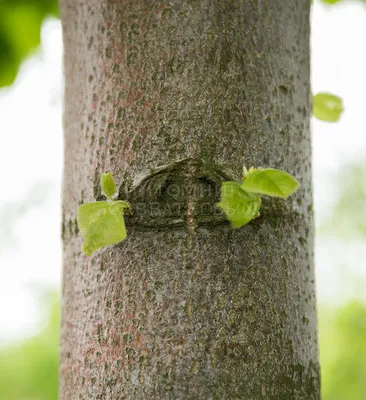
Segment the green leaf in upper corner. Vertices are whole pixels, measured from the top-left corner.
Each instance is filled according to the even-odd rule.
[[[85,254],[89,256],[97,250],[105,246],[115,244],[125,239],[127,234],[123,214],[124,208],[129,208],[129,203],[122,201],[109,202],[105,201],[99,201],[94,203],[84,204],[78,207],[77,220],[80,231],[84,239],[82,249]]]
[[[111,172],[107,173],[102,173],[100,177],[100,182],[102,191],[104,195],[110,199],[115,193],[116,191],[116,185],[113,177]]]
[[[337,122],[339,119],[344,109],[341,98],[335,95],[328,93],[317,93],[313,98],[313,115],[318,119],[322,121],[331,122]]]
[[[332,5],[337,3],[343,0],[321,0],[322,2],[327,4]]]
[[[21,64],[37,47],[40,44],[42,23],[47,16],[58,16],[58,0],[2,0],[0,3],[0,87],[11,85],[14,81]]]
[[[286,198],[297,190],[300,185],[298,181],[292,176],[286,172],[275,169],[259,169],[251,168],[244,179],[241,188],[250,193],[257,193],[269,196]]]
[[[241,188],[241,184],[237,182],[232,182],[223,182],[221,188],[221,201],[216,206],[222,209],[231,223],[233,228],[238,228],[245,225],[253,219],[257,214],[261,205],[261,200],[259,194],[249,193]]]

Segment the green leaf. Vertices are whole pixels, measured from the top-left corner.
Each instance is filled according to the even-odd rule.
[[[337,3],[343,0],[321,0],[322,2],[327,4],[332,5]]]
[[[129,203],[122,201],[109,202],[105,201],[100,201],[94,203],[84,204],[79,207],[77,215],[77,220],[80,231],[84,239],[82,249],[85,254],[89,256],[97,250],[105,246],[115,244],[125,239],[126,235],[126,230],[123,215],[123,210],[129,207]]]
[[[339,119],[344,109],[343,108],[342,99],[335,95],[328,93],[319,93],[313,97],[313,115],[318,119],[322,121],[331,122],[337,122]]]
[[[216,206],[222,209],[231,223],[233,228],[238,228],[245,225],[253,219],[257,214],[261,205],[261,200],[258,194],[249,193],[242,189],[240,183],[236,182],[223,182],[221,189],[221,201]]]
[[[100,177],[100,182],[103,194],[110,199],[115,194],[116,190],[116,185],[113,177],[111,172],[107,173],[102,173]]]
[[[256,193],[276,197],[286,198],[297,190],[300,185],[298,181],[291,175],[283,171],[269,168],[270,169],[259,169],[251,168],[244,179],[241,188],[250,193]]]
[[[0,3],[0,87],[6,86],[12,84],[17,74],[19,68],[24,59],[32,53],[40,43],[40,35],[42,23],[47,16],[58,16],[58,0],[2,0]]]

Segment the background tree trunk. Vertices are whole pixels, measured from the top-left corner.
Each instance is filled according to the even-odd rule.
[[[309,53],[309,20],[310,0],[155,0],[61,0],[65,53],[65,158],[63,204],[64,271],[63,280],[60,399],[200,399],[319,399],[319,380],[313,262],[313,241],[311,176]],[[260,217],[241,229],[233,230],[215,210],[221,181],[241,178],[242,165],[281,168],[295,175],[303,186],[288,201],[264,199]],[[105,248],[88,259],[80,251],[82,239],[77,229],[76,214],[79,203],[100,200],[99,174],[111,170],[120,186],[118,198],[131,201],[134,214],[127,218],[128,237],[123,243]]]

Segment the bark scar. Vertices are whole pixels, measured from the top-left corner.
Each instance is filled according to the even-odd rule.
[[[227,167],[212,163],[206,164],[192,158],[188,158],[155,168],[148,171],[141,177],[135,180],[124,199],[131,203],[134,214],[126,219],[126,224],[146,229],[153,228],[180,228],[185,227],[191,234],[195,234],[197,227],[203,225],[227,224],[225,216],[217,209],[216,205],[219,201],[222,181],[237,180],[241,178]]]

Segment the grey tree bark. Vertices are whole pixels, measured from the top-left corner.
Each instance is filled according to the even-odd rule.
[[[65,55],[65,158],[63,200],[63,238],[64,242],[60,384],[60,399],[161,399],[251,399],[320,399],[314,282],[311,171],[309,53],[309,22],[310,0],[61,0]],[[287,201],[264,199],[260,217],[241,229],[233,230],[215,208],[222,181],[240,179],[243,165],[284,169],[296,176],[301,183],[301,189]],[[119,185],[119,198],[132,202],[133,214],[126,217],[128,236],[122,243],[104,248],[88,259],[81,252],[81,238],[75,221],[79,203],[100,200],[99,174],[111,170]]]

